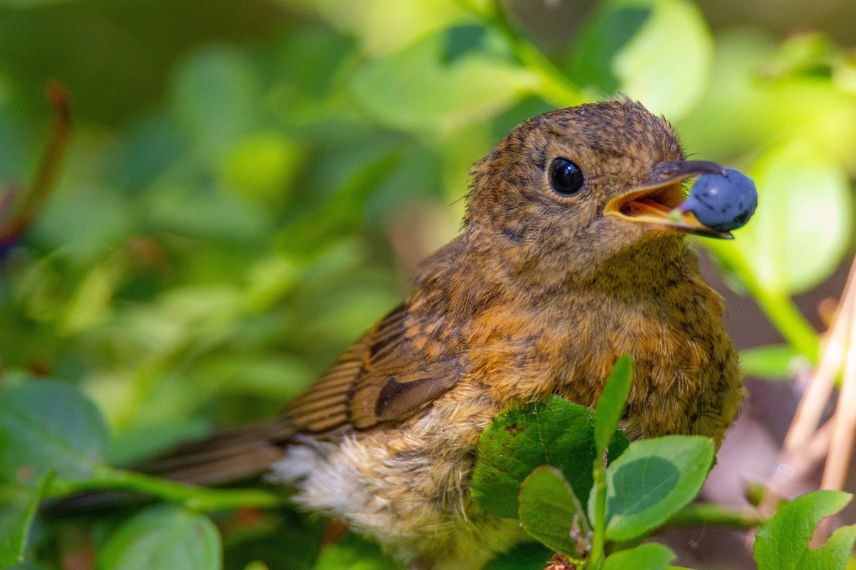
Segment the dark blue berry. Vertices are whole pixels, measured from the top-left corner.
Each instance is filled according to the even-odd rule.
[[[715,174],[704,174],[699,177],[691,189],[688,199],[679,207],[681,211],[693,212],[698,220],[707,227],[720,231],[729,231],[744,226],[749,220],[757,207],[757,192],[754,182],[741,172],[727,167],[725,175]]]

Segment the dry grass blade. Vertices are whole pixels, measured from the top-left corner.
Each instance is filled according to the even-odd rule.
[[[856,260],[854,260],[837,310],[825,339],[820,361],[810,377],[806,391],[799,405],[784,443],[775,475],[769,486],[770,493],[760,508],[769,514],[778,498],[791,496],[823,459],[827,457],[822,488],[839,489],[843,486],[850,460],[856,432]],[[832,395],[836,377],[843,366],[845,373],[836,409],[832,417],[819,427],[821,417]]]
[[[822,480],[821,488],[839,490],[843,489],[852,454],[856,424],[856,312],[852,288],[847,298],[849,311],[841,313],[840,317],[845,323],[847,331],[847,336],[844,342],[846,350],[843,381],[836,409],[834,426],[829,453]]]

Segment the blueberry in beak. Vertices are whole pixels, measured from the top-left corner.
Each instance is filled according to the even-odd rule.
[[[757,198],[753,201],[754,184],[741,173],[712,162],[683,160],[661,162],[654,167],[649,180],[610,200],[604,210],[605,215],[615,216],[627,222],[648,224],[654,228],[722,239],[734,239],[728,231],[746,223],[754,210]],[[698,192],[694,189],[687,198],[683,190],[683,181],[700,175],[699,181],[704,181]]]

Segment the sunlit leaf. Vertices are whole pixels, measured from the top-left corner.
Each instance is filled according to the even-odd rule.
[[[429,2],[390,2],[386,0],[364,0],[358,3],[347,0],[278,0],[287,5],[303,7],[314,11],[340,31],[358,37],[365,52],[376,55],[393,51],[416,39],[450,24],[464,16],[464,11],[452,0],[433,0]]]
[[[80,283],[66,309],[61,329],[64,334],[71,334],[85,330],[103,320],[109,315],[110,303],[123,273],[122,264],[115,258],[110,258],[95,266]]]
[[[776,56],[778,47],[774,39],[757,29],[724,30],[718,35],[713,72],[709,85],[714,87],[706,90],[698,105],[676,124],[686,148],[699,156],[723,160],[746,153],[754,157],[760,150],[785,140],[803,140],[821,148],[831,160],[852,169],[856,161],[852,150],[856,145],[856,108],[851,95],[830,80],[817,77],[794,76],[773,80],[763,78],[764,69]]]
[[[812,548],[810,544],[815,528],[823,517],[833,515],[843,509],[852,498],[851,494],[835,491],[816,491],[797,498],[781,507],[776,514],[759,529],[755,541],[755,555],[759,570],[843,570],[856,541],[856,525],[845,526],[836,530],[820,548]]]
[[[582,83],[592,85],[607,94],[623,93],[639,100],[651,110],[675,118],[681,116],[697,101],[706,84],[712,60],[713,44],[711,36],[699,9],[691,2],[684,0],[614,0],[602,3],[595,15],[587,25],[573,54],[571,68],[573,77]]]
[[[798,355],[791,345],[763,345],[740,351],[740,367],[747,376],[766,379],[779,380],[793,379],[792,368],[794,360]]]
[[[764,67],[764,72],[767,76],[779,78],[792,74],[819,72],[827,73],[834,54],[834,46],[832,41],[822,33],[814,32],[802,32],[794,35],[786,39],[780,47],[774,58]]]
[[[607,538],[616,541],[627,541],[642,536],[658,527],[695,497],[701,488],[713,461],[714,451],[713,441],[706,437],[673,435],[631,443],[627,450],[607,468]]]
[[[511,60],[508,48],[497,32],[472,24],[449,28],[372,62],[358,74],[353,85],[353,92],[362,106],[382,123],[401,129],[423,131],[446,131],[473,121],[488,118],[517,101],[535,86],[534,75]]]
[[[233,188],[249,200],[276,207],[284,207],[291,182],[301,159],[301,152],[296,142],[273,132],[265,132],[251,135],[240,140],[230,149],[223,168],[223,178],[229,188]]]

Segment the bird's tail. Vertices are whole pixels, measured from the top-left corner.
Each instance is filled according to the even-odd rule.
[[[294,434],[294,430],[287,418],[281,417],[218,433],[202,441],[187,443],[132,468],[136,471],[169,479],[174,481],[199,485],[222,485],[250,478],[262,474],[275,462],[284,457],[286,443]]]
[[[204,440],[183,444],[152,459],[130,467],[134,471],[188,484],[209,486],[226,485],[253,478],[265,473],[272,464],[284,457],[286,444],[294,434],[294,430],[285,416],[217,433]],[[122,506],[130,506],[148,499],[138,494],[119,491],[92,491],[69,496],[44,505],[43,514],[61,517],[92,514]]]

